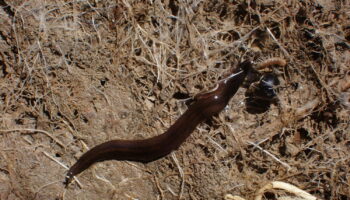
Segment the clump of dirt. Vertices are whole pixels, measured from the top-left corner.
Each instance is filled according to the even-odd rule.
[[[228,194],[249,198],[253,198],[258,190],[271,181],[288,182],[321,199],[349,199],[350,143],[350,91],[349,87],[350,43],[349,4],[344,1],[201,1],[180,1],[176,0],[154,1],[14,1],[2,0],[0,4],[0,108],[1,112],[0,131],[0,199],[222,199]],[[218,116],[198,126],[190,138],[173,154],[149,164],[112,161],[98,163],[78,176],[80,184],[76,182],[65,188],[62,183],[68,169],[84,152],[96,145],[112,139],[137,139],[150,137],[163,133],[186,109],[186,99],[211,88],[233,66],[247,58],[257,63],[273,57],[279,57],[287,61],[287,66],[268,69],[278,76],[279,84],[275,88],[278,100],[261,113],[253,114],[248,112],[245,104],[246,88],[242,87],[231,101],[228,108]],[[278,194],[266,192],[265,199],[278,198]]]

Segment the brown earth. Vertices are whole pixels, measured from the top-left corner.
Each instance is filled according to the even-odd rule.
[[[228,193],[250,199],[254,197],[257,190],[272,181],[281,181],[289,183],[321,199],[350,199],[350,127],[349,123],[350,103],[349,77],[350,73],[350,6],[347,0],[295,1],[269,0],[249,1],[201,1],[197,0],[131,1],[124,0],[108,1],[65,1],[61,0],[43,1],[0,0],[0,107],[1,113],[0,130],[0,199],[223,199]],[[173,97],[191,97],[200,92],[210,89],[220,77],[232,66],[244,58],[260,62],[272,57],[280,57],[287,60],[287,66],[273,69],[281,82],[277,89],[279,102],[263,114],[250,114],[245,107],[245,89],[241,88],[231,101],[227,109],[209,122],[199,125],[189,139],[173,154],[149,164],[129,162],[108,161],[96,164],[78,176],[81,186],[74,182],[65,189],[62,183],[67,170],[86,150],[109,139],[127,139],[144,138],[161,134],[186,110],[185,101]],[[286,194],[282,191],[269,191],[263,197],[267,199],[275,199]]]

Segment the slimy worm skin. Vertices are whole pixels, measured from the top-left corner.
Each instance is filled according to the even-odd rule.
[[[112,140],[98,145],[91,149],[81,156],[78,160],[68,171],[64,184],[68,185],[74,176],[80,173],[95,163],[107,160],[116,160],[133,161],[145,163],[153,161],[163,157],[175,150],[186,140],[196,127],[200,123],[220,113],[226,106],[239,88],[252,67],[251,61],[245,61],[240,63],[234,73],[220,81],[215,89],[207,93],[199,94],[194,98],[194,102],[190,105],[186,112],[178,118],[178,119],[167,131],[160,135],[146,139],[138,140]]]

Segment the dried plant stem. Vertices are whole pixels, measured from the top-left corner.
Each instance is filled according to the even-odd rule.
[[[181,199],[183,194],[184,186],[184,181],[185,183],[184,177],[184,173],[182,167],[180,165],[175,153],[173,151],[171,155],[171,156],[173,159],[177,167],[180,174],[181,180],[182,178],[180,190],[178,197],[178,199]]]
[[[22,129],[14,129],[4,130],[0,130],[0,133],[6,133],[19,131],[20,132],[25,132],[36,133],[34,132],[42,133],[48,136],[49,137],[62,147],[65,148],[65,145],[60,141],[56,138],[50,133],[46,131],[38,129],[20,128]]]
[[[258,190],[254,199],[255,200],[261,200],[264,194],[267,190],[275,189],[279,189],[284,190],[295,195],[296,196],[301,198],[289,197],[291,196],[285,196],[277,198],[278,199],[282,200],[283,199],[289,199],[294,200],[298,199],[299,200],[317,200],[317,198],[316,197],[301,189],[291,184],[279,181],[274,181],[272,182],[267,184],[263,187]],[[226,194],[224,198],[226,200],[245,200],[245,199],[239,196],[228,194]]]
[[[283,182],[279,181],[275,181],[266,185],[262,188],[258,190],[257,195],[255,198],[255,200],[261,200],[263,195],[267,190],[272,189],[280,189],[285,190],[296,195],[297,196],[301,197],[306,200],[314,200],[318,199],[305,191],[295,186],[288,183]]]
[[[259,145],[252,142],[248,141],[248,144],[250,144],[262,151],[268,155],[281,164],[285,167],[286,167],[288,171],[292,169],[291,166],[286,163],[282,161],[278,158],[269,152],[260,147]]]
[[[49,158],[50,159],[54,161],[64,168],[67,169],[69,168],[61,162],[56,159],[53,157],[48,153],[44,151],[43,150],[43,154]],[[83,186],[79,180],[75,177],[74,178],[74,179],[77,183],[80,188],[83,188]]]
[[[266,28],[267,32],[269,33],[272,38],[281,49],[287,58],[290,58],[291,57],[287,50],[284,48],[276,38],[272,32],[271,32],[269,28]]]

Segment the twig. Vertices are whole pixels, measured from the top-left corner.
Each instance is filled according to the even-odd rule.
[[[182,197],[183,192],[184,188],[184,174],[183,170],[180,165],[175,153],[173,151],[171,155],[171,156],[173,159],[179,171],[180,175],[180,176],[182,179],[181,185],[180,192],[178,196],[178,199],[181,199]]]
[[[224,198],[226,200],[247,200],[241,197],[236,195],[226,194]]]
[[[68,167],[61,162],[56,159],[47,153],[48,152],[43,151],[43,155],[44,154],[52,160],[59,164],[61,166],[66,169],[68,169]]]
[[[94,17],[92,15],[92,21],[93,27],[97,34],[98,40],[98,42],[101,42],[102,40],[99,32],[96,26]]]
[[[209,136],[207,137],[209,141],[209,142],[213,143],[215,147],[216,145],[217,149],[219,149],[221,151],[226,153],[227,154],[228,153],[227,150],[225,150],[222,146],[212,139],[213,138]]]
[[[92,86],[95,90],[103,96],[106,101],[108,105],[111,105],[110,101],[107,95],[102,91],[96,87],[94,86]]]
[[[266,27],[267,32],[269,33],[272,38],[281,49],[285,55],[285,56],[289,58],[291,57],[289,53],[287,51],[279,42],[270,30],[270,29]]]
[[[252,145],[265,153],[281,164],[286,167],[288,171],[291,170],[291,167],[286,163],[282,161],[275,156],[269,152],[260,147],[259,145],[249,141],[247,142]]]
[[[55,182],[51,182],[44,185],[39,188],[34,194],[34,198],[32,199],[38,199],[36,198],[39,192],[45,188],[51,185],[58,183],[60,183],[60,181],[53,181]]]
[[[257,195],[255,198],[255,200],[261,200],[263,195],[264,194],[266,190],[273,189],[282,189],[294,194],[297,196],[301,197],[306,200],[316,200],[317,198],[303,190],[302,190],[295,186],[288,183],[278,181],[274,181],[266,185],[262,188],[258,190]]]
[[[255,149],[255,147],[257,147],[259,145],[263,143],[268,140],[269,138],[266,138],[256,143],[255,143],[254,149]],[[256,145],[257,145],[257,146]]]
[[[284,199],[292,199],[311,200],[317,200],[317,198],[316,197],[297,187],[288,183],[283,182],[279,181],[275,181],[270,183],[269,183],[257,191],[256,195],[254,199],[255,200],[260,200],[263,198],[262,197],[267,190],[274,189],[280,189],[285,190],[290,193],[294,194],[299,197],[302,197],[300,198],[289,198],[289,196],[285,196],[288,197]],[[224,198],[226,200],[245,200],[245,199],[239,196],[228,194],[226,194]],[[282,200],[282,196],[281,198],[276,198]]]
[[[164,199],[164,195],[163,190],[160,185],[158,180],[156,176],[154,176],[155,183],[157,188],[158,188],[160,195],[161,199],[163,200]]]
[[[231,48],[233,49],[229,51],[230,52],[226,54],[220,58],[218,59],[222,60],[234,54],[235,54],[234,48],[235,50],[238,47],[247,40],[248,40],[251,35],[257,30],[261,27],[258,26],[256,27],[249,32],[247,33],[238,40],[233,42],[227,47],[222,48],[224,49],[219,49],[215,51],[212,51],[212,53],[216,53],[226,49],[228,48],[232,49]]]
[[[65,148],[65,145],[52,135],[48,132],[43,130],[38,129],[34,129],[24,128],[22,129],[14,129],[4,130],[0,130],[0,134],[1,132],[5,133],[19,131],[21,132],[25,131],[30,132],[35,132],[42,133],[48,136],[49,137],[62,147]]]
[[[66,169],[69,169],[66,165],[56,159],[47,153],[48,152],[43,151],[43,154],[48,157],[48,158],[52,160],[61,166]],[[74,179],[77,183],[80,188],[83,188],[83,186],[79,180],[74,176],[73,179],[74,177]]]
[[[113,191],[117,190],[116,189],[116,187],[110,182],[112,181],[110,181],[104,177],[102,177],[98,175],[94,172],[94,175],[97,179],[102,181],[108,184]]]

